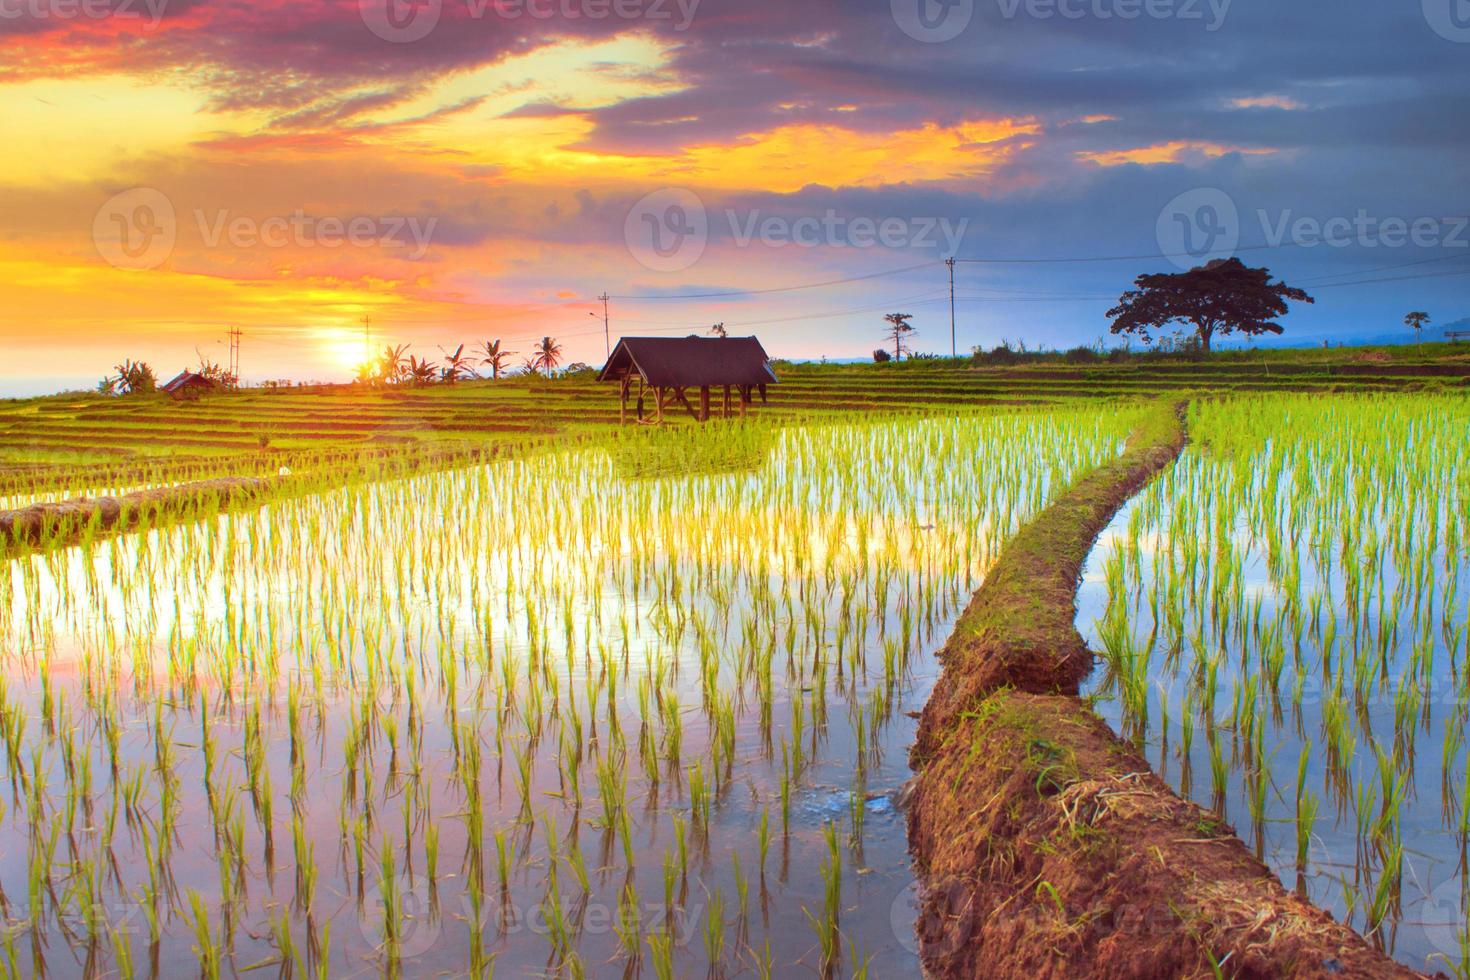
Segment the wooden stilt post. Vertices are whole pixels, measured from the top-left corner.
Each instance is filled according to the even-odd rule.
[[[630,385],[631,383],[629,379],[625,377],[620,381],[620,426],[625,425],[627,410]]]
[[[710,386],[701,386],[700,391],[700,398],[699,419],[702,423],[708,421],[710,417]]]

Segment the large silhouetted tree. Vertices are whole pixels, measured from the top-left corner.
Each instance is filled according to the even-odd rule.
[[[1271,280],[1269,269],[1248,267],[1233,257],[1175,274],[1144,274],[1135,280],[1136,288],[1127,292],[1107,315],[1113,319],[1112,334],[1137,334],[1148,344],[1154,332],[1176,322],[1192,326],[1206,352],[1211,348],[1212,338],[1238,332],[1249,335],[1282,334],[1283,328],[1273,320],[1288,312],[1287,301],[1315,303],[1304,290]]]
[[[1420,311],[1410,313],[1405,316],[1404,321],[1405,325],[1414,330],[1416,335],[1416,340],[1422,336],[1422,330],[1424,326],[1431,322],[1430,314]]]
[[[913,318],[912,314],[902,313],[891,313],[883,316],[888,325],[884,333],[884,338],[894,345],[894,360],[901,360],[904,353],[910,349],[907,342],[908,338],[914,335],[916,331],[909,321]]]

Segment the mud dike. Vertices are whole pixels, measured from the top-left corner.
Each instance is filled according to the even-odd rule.
[[[940,656],[945,670],[924,712],[911,761],[918,775],[908,816],[909,842],[923,887],[917,928],[924,971],[934,977],[1418,977],[1374,948],[1362,936],[1286,890],[1217,815],[1177,796],[1077,695],[1093,657],[1075,627],[1075,593],[1084,562],[1096,539],[1121,507],[1179,455],[1186,441],[1183,405],[1164,406],[1135,431],[1121,456],[1083,476],[1011,542],[962,616]]]

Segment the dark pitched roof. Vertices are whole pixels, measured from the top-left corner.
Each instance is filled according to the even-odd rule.
[[[641,375],[646,383],[658,387],[687,387],[773,384],[778,380],[770,368],[767,355],[757,337],[727,338],[690,336],[682,338],[664,338],[634,337],[622,338],[599,375],[599,381],[618,380],[627,375]]]
[[[214,387],[214,382],[200,374],[185,370],[161,387],[164,392],[171,393],[190,387]]]

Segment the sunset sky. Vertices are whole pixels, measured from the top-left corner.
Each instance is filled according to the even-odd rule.
[[[599,294],[609,292],[613,335],[700,332],[718,320],[783,357],[863,357],[878,344],[885,311],[913,312],[921,350],[950,350],[947,258],[1062,261],[962,262],[958,268],[958,345],[1091,343],[1106,333],[1109,302],[1141,271],[1170,271],[1230,245],[1318,298],[1287,321],[1289,339],[1319,341],[1399,332],[1405,311],[1426,309],[1437,327],[1470,315],[1470,198],[1470,15],[1463,0],[948,0],[524,0],[0,0],[0,395],[89,385],[124,357],[146,357],[166,376],[205,356],[223,360],[225,331],[240,327],[245,378],[347,378],[364,351],[363,317],[371,318],[372,346],[409,342],[418,354],[501,336],[520,352],[543,333],[559,337],[571,359],[598,363],[604,351]],[[1320,226],[1343,246],[1312,244]]]

